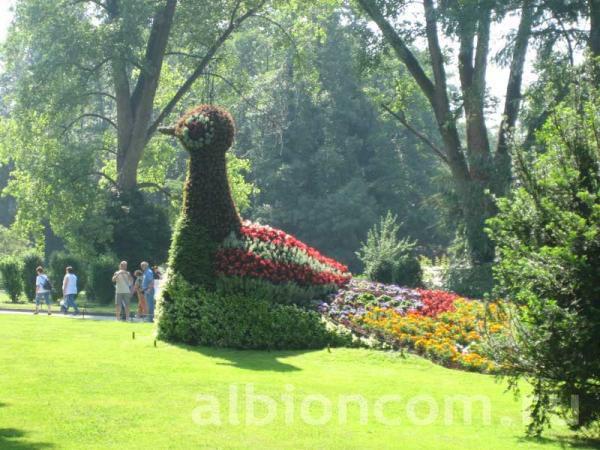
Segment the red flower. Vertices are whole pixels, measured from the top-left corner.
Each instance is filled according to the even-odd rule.
[[[421,299],[423,306],[418,312],[419,315],[434,317],[444,312],[453,311],[454,309],[454,302],[459,296],[451,292],[436,290],[426,290],[418,289],[419,294],[421,295]]]
[[[323,264],[328,266],[342,274],[349,274],[348,268],[344,265],[319,253],[316,249],[308,246],[294,237],[280,230],[266,226],[245,222],[241,229],[241,233],[246,237],[281,246],[288,247],[297,248],[303,251],[310,257]]]
[[[216,270],[219,275],[240,276],[253,276],[258,278],[262,278],[274,283],[281,282],[295,282],[301,285],[336,285],[341,288],[348,283],[350,279],[350,274],[338,275],[328,271],[318,272],[305,265],[278,262],[263,258],[251,252],[248,252],[242,249],[230,248],[218,250],[216,257]]]

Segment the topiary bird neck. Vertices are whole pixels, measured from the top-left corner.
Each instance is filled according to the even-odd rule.
[[[183,212],[193,225],[203,227],[213,242],[221,242],[232,232],[239,234],[241,227],[241,220],[232,198],[227,172],[226,153],[203,152],[191,152],[184,194]]]

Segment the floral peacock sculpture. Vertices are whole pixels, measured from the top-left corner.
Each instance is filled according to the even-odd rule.
[[[172,127],[160,128],[161,133],[177,137],[190,154],[181,215],[174,234],[170,252],[169,279],[160,304],[159,321],[159,335],[165,339],[190,343],[248,348],[294,348],[323,346],[331,342],[332,337],[320,321],[317,314],[307,309],[311,301],[335,291],[349,282],[351,275],[345,266],[327,257],[283,231],[266,226],[242,221],[233,201],[227,175],[227,151],[234,141],[235,127],[231,115],[224,109],[211,105],[201,105],[189,111]]]

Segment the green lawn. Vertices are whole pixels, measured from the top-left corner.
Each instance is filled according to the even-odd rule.
[[[0,449],[76,448],[80,449],[117,448],[153,449],[224,448],[301,449],[521,449],[594,448],[593,443],[573,440],[564,427],[557,428],[542,441],[524,440],[521,405],[489,376],[448,370],[416,357],[401,358],[397,355],[374,351],[343,349],[307,352],[247,352],[173,346],[160,342],[155,349],[151,324],[64,320],[42,316],[0,316]],[[249,386],[258,394],[272,397],[276,407],[274,419],[266,425],[246,424],[251,415],[244,405]],[[459,407],[454,409],[454,420],[447,424],[444,412],[451,396],[484,396],[489,399],[490,422],[486,423],[481,401],[475,401],[470,424]],[[349,395],[361,395],[366,403],[366,424],[360,424],[358,403],[349,402],[348,417],[344,420],[339,400]],[[385,419],[375,413],[377,400],[391,395],[400,395],[383,408]],[[220,418],[205,411],[209,401],[208,395],[220,412]],[[267,411],[264,405],[256,403],[255,416],[263,420]],[[221,425],[200,423],[209,418],[221,420]],[[330,402],[331,420],[322,415]],[[228,395],[237,388],[238,402]],[[382,422],[397,418],[401,421],[395,425]],[[419,424],[429,414],[432,424]],[[415,415],[409,415],[410,405],[414,405]],[[328,422],[324,424],[306,423],[312,420]]]

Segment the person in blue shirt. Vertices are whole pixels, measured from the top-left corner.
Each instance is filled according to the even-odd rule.
[[[154,296],[155,292],[154,279],[154,274],[148,263],[148,262],[143,261],[140,266],[143,274],[142,283],[142,290],[147,303],[148,311],[148,315],[149,321],[153,321],[154,317],[155,301]]]

